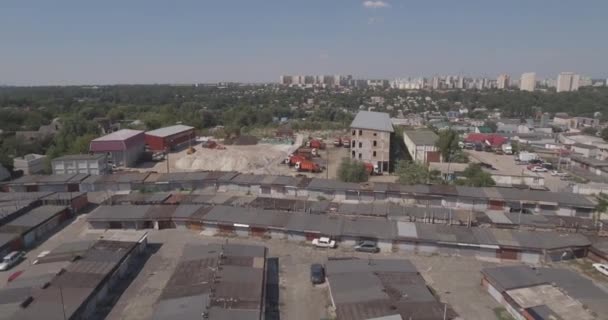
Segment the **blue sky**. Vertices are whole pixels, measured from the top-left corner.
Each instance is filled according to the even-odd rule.
[[[0,4],[0,84],[83,84],[251,81],[277,81],[280,74],[351,74],[357,77],[386,78],[441,74],[461,74],[493,77],[504,72],[517,76],[524,71],[535,71],[542,76],[554,76],[561,71],[573,71],[595,77],[606,77],[608,73],[608,1],[564,1],[524,0],[501,1],[481,0],[421,1],[392,0],[376,1],[340,0],[207,0],[189,1],[127,0],[84,1],[80,0],[2,0]]]

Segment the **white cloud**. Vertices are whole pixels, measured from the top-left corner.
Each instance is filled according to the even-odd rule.
[[[386,8],[390,7],[390,4],[384,1],[379,1],[381,0],[375,1],[368,0],[363,2],[363,6],[367,8],[375,9],[380,8]]]

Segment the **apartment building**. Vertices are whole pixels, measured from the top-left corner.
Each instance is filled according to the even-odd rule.
[[[394,131],[390,117],[387,113],[364,111],[360,111],[351,124],[351,158],[368,163],[373,164],[376,172],[386,172],[389,170],[390,156],[390,141],[391,135]]]

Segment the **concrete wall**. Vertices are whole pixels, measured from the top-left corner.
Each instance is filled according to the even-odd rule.
[[[108,173],[107,160],[104,156],[104,158],[93,160],[84,159],[80,160],[52,160],[52,168],[53,174],[73,174],[78,173],[94,175],[100,175]]]
[[[380,131],[351,128],[351,147],[349,153],[352,159],[354,159],[380,166],[382,168],[382,163],[386,163],[386,170],[382,171],[388,171],[388,166],[390,155],[390,132],[386,132]],[[374,141],[376,145],[374,147]]]

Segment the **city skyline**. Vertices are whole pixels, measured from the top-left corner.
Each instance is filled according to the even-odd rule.
[[[607,3],[599,1],[586,1],[586,5],[546,1],[506,3],[487,3],[483,1],[426,3],[403,1],[351,1],[344,3],[322,1],[292,2],[277,1],[257,2],[235,0],[218,2],[183,1],[178,4],[150,1],[87,3],[72,1],[49,2],[39,0],[26,3],[18,2],[0,4],[0,36],[3,40],[3,57],[0,61],[0,83],[6,85],[172,83],[243,82],[276,82],[279,74],[351,74],[355,77],[393,79],[408,75],[426,74],[478,75],[492,79],[505,72],[513,77],[532,70],[539,78],[554,77],[561,72],[569,71],[595,78],[606,78],[605,59],[608,54],[608,45],[601,41]],[[563,23],[563,16],[569,17],[569,23]]]

